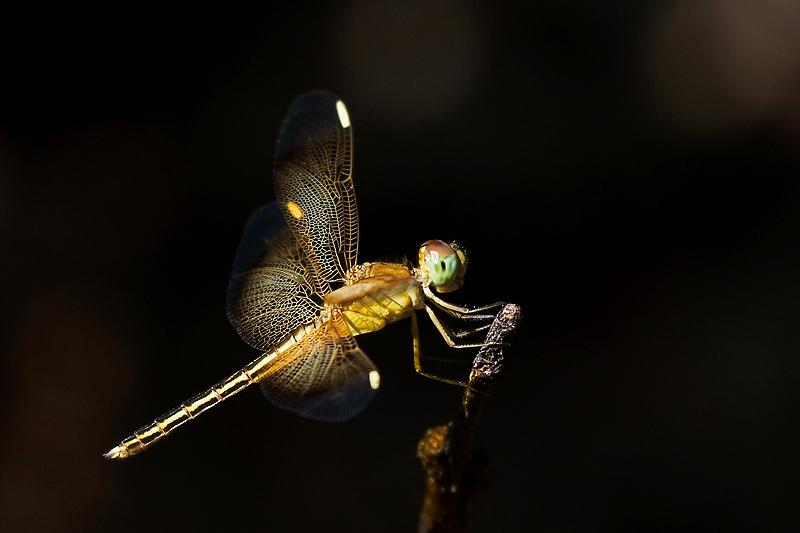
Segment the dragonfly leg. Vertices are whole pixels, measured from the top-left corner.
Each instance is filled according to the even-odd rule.
[[[457,305],[447,302],[439,297],[428,287],[424,287],[423,291],[426,297],[439,308],[446,312],[452,316],[463,319],[472,319],[476,320],[487,319],[492,319],[496,316],[493,314],[478,314],[484,311],[497,308],[505,305],[505,302],[496,302],[487,305],[471,308]]]
[[[424,371],[422,367],[421,356],[421,349],[419,332],[416,314],[412,312],[411,317],[411,322],[413,342],[414,366],[416,372],[425,377],[438,381],[450,384],[469,388],[468,382],[464,381],[450,379],[441,377]]]
[[[479,348],[483,347],[487,344],[483,342],[477,343],[457,343],[452,337],[462,337],[486,328],[481,327],[474,330],[464,332],[452,333],[448,327],[444,325],[436,314],[429,306],[425,306],[426,311],[434,325],[442,336],[450,348]]]
[[[487,324],[471,329],[465,330],[451,331],[451,336],[454,338],[462,338],[466,337],[471,336],[477,333],[488,330],[491,326],[491,324]]]

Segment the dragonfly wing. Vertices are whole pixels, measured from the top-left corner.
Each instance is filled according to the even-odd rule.
[[[250,345],[261,350],[269,350],[285,339],[288,334],[318,317],[322,308],[322,300],[315,288],[318,283],[316,273],[286,225],[276,201],[263,206],[252,214],[245,227],[234,262],[228,288],[226,309],[229,320],[242,338]]]
[[[311,419],[334,422],[349,420],[363,410],[377,392],[380,380],[378,370],[370,359],[359,347],[352,336],[338,336],[331,322],[326,322],[283,355],[286,364],[263,380],[260,385],[263,393],[273,404]]]
[[[279,132],[274,156],[274,171],[276,195],[286,221],[317,274],[317,279],[324,285],[316,289],[324,294],[332,290],[331,284],[342,281],[347,270],[356,263],[358,242],[358,214],[352,176],[352,130],[346,108],[337,96],[322,90],[302,94],[290,105]]]

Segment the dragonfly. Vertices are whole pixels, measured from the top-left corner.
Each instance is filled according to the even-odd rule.
[[[226,311],[231,324],[246,343],[263,353],[236,372],[131,434],[103,455],[110,459],[125,459],[147,449],[180,426],[251,385],[258,383],[264,395],[275,405],[311,419],[334,422],[349,420],[364,409],[380,388],[381,376],[376,366],[355,341],[356,336],[379,330],[391,322],[411,318],[415,370],[423,376],[462,385],[466,383],[437,376],[423,369],[416,312],[424,309],[448,345],[455,348],[483,347],[485,343],[463,342],[469,333],[489,328],[489,324],[466,330],[455,330],[438,316],[436,310],[465,321],[491,319],[490,309],[504,305],[500,302],[480,307],[466,307],[449,303],[437,295],[458,289],[463,283],[467,262],[466,252],[457,244],[438,240],[427,240],[418,250],[418,264],[383,262],[358,263],[359,221],[353,178],[353,135],[349,113],[343,101],[330,92],[314,91],[302,94],[291,103],[278,133],[273,162],[275,200],[256,210],[246,223],[233,263],[227,294]]]

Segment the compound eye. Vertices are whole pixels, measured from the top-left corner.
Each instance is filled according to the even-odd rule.
[[[419,253],[420,267],[426,270],[432,286],[439,292],[449,292],[461,286],[465,268],[465,256],[461,250],[441,240],[430,240],[423,244]]]

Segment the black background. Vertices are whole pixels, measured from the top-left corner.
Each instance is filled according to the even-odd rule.
[[[360,260],[414,258],[418,244],[430,238],[458,239],[471,255],[467,283],[450,301],[478,304],[502,299],[522,304],[525,319],[480,425],[479,439],[494,463],[494,480],[476,512],[474,531],[563,531],[788,530],[797,525],[796,447],[790,441],[792,394],[797,386],[799,275],[798,171],[800,167],[800,52],[795,37],[800,18],[796,2],[591,2],[482,6],[451,3],[354,2],[320,7],[302,4],[254,9],[68,8],[5,15],[0,68],[0,182],[2,406],[0,529],[8,531],[413,531],[424,481],[414,453],[423,429],[449,419],[460,391],[414,374],[408,323],[395,324],[359,341],[383,371],[383,389],[363,415],[342,425],[316,424],[275,408],[250,389],[129,462],[107,463],[100,455],[138,427],[243,365],[256,355],[228,325],[224,311],[227,277],[242,226],[251,210],[273,198],[270,165],[275,135],[290,100],[310,88],[332,89],[347,102],[354,125],[356,186],[361,216]],[[472,354],[450,353],[428,322],[422,324],[423,348],[432,357],[462,359],[446,371],[465,372]]]

